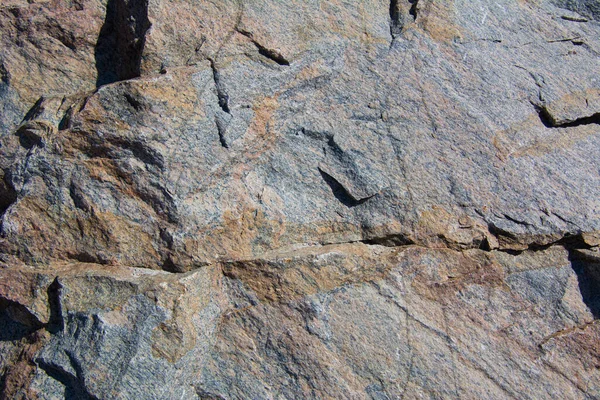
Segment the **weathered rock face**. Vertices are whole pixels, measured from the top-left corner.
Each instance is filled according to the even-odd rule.
[[[600,145],[600,10],[597,1],[527,0],[475,1],[395,0],[387,1],[129,0],[9,0],[0,5],[0,235],[0,355],[1,391],[3,398],[76,399],[401,398],[600,398]]]

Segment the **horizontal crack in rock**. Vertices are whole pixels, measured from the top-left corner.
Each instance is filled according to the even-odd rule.
[[[536,107],[539,117],[541,121],[546,127],[551,128],[565,128],[576,127],[586,125],[590,125],[595,124],[600,125],[600,113],[595,113],[589,116],[579,118],[563,122],[558,120],[550,112],[544,105],[540,107]]]

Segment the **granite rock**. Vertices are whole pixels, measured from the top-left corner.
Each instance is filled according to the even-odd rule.
[[[472,1],[401,0],[341,2],[337,1],[177,0],[9,0],[0,5],[0,243],[1,393],[4,398],[176,399],[297,398],[556,398],[591,399],[600,397],[600,200],[600,77],[600,9],[595,1],[528,0]]]

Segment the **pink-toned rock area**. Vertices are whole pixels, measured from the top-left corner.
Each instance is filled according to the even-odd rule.
[[[0,5],[0,398],[8,399],[600,399],[600,3],[595,0],[1,0]]]

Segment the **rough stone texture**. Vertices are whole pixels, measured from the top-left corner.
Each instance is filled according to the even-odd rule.
[[[600,297],[600,11],[597,1],[527,0],[280,1],[276,0],[6,0],[0,6],[0,375],[2,398],[39,399],[441,398],[600,399]]]

